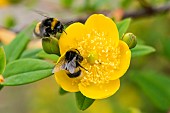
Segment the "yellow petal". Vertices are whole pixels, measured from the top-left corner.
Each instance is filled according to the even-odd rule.
[[[69,78],[67,74],[66,74],[64,70],[62,70],[60,71],[55,73],[55,78],[58,84],[65,90],[71,92],[75,92],[79,91],[78,85],[79,81],[78,78]]]
[[[96,99],[101,99],[106,98],[112,95],[119,89],[120,85],[120,80],[118,79],[114,80],[110,80],[108,83],[100,84],[93,84],[92,86],[92,84],[88,86],[85,86],[80,83],[79,85],[79,89],[82,94],[89,98]]]
[[[111,39],[115,41],[113,42],[116,48],[117,44],[118,46],[119,39],[119,35],[116,25],[113,21],[113,20],[101,14],[94,14],[88,18],[85,24],[85,26],[93,31],[98,33],[102,33],[103,35],[109,39],[109,38],[113,38]]]
[[[120,47],[120,61],[119,68],[116,70],[114,70],[114,75],[112,75],[111,80],[114,80],[119,78],[124,75],[128,68],[129,68],[131,56],[131,52],[127,44],[124,42],[120,40],[119,43],[118,47]]]
[[[63,32],[59,40],[60,53],[63,54],[67,51],[72,48],[76,48],[78,47],[77,42],[82,41],[83,39],[83,37],[85,33],[85,26],[83,24],[79,23],[74,23],[70,25],[70,26],[66,28],[65,32]]]

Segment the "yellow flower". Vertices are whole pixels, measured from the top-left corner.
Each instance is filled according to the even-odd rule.
[[[7,0],[0,0],[0,7],[8,6],[9,5],[9,1]]]
[[[85,24],[78,23],[74,23],[65,29],[66,33],[62,33],[62,34],[59,40],[59,44],[61,56],[65,54],[69,49],[73,48],[77,49],[84,58],[80,65],[89,71],[82,69],[82,72],[80,76],[75,78],[71,78],[67,75],[65,70],[60,70],[62,71],[55,72],[55,77],[58,84],[65,90],[71,92],[75,92],[79,91],[85,96],[94,99],[100,99],[108,97],[112,95],[119,89],[120,85],[119,78],[124,75],[128,68],[130,63],[131,56],[131,52],[129,48],[125,42],[119,40],[119,34],[115,23],[109,18],[101,14],[94,14],[88,18]]]

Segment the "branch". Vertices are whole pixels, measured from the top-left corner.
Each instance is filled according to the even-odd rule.
[[[138,0],[138,1],[143,8],[148,10],[152,10],[152,5],[150,4],[145,0]]]
[[[121,19],[129,18],[129,17],[134,19],[139,18],[150,16],[157,15],[155,14],[168,13],[166,12],[170,11],[170,4],[169,4],[167,5],[166,5],[158,7],[151,7],[149,8],[143,7],[143,9],[135,10],[136,11],[131,11],[123,12],[123,16],[122,14]],[[80,17],[72,21],[75,22],[79,22],[84,23],[88,17],[89,16],[91,15],[88,15],[84,17]],[[114,18],[112,14],[114,12],[110,11],[101,11],[97,12],[93,12],[96,13],[101,13],[106,15],[112,18]],[[66,23],[67,25],[68,21],[66,21],[65,23],[64,21],[64,25]]]
[[[135,11],[127,12],[125,12],[122,18],[122,19],[130,17],[133,18],[139,18],[143,17],[150,16],[157,14],[165,13],[169,11],[170,9],[170,5],[163,5],[165,6],[156,7],[152,7],[152,10],[143,9]]]

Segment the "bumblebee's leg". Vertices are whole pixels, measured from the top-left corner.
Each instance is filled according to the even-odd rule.
[[[67,35],[66,31],[64,30],[63,30],[65,33]]]
[[[89,72],[89,71],[82,66],[81,67],[80,63],[77,64],[83,69]]]

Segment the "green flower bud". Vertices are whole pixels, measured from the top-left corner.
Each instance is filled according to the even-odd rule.
[[[60,51],[58,43],[58,39],[53,37],[45,37],[47,38],[42,38],[42,43],[43,49],[46,53],[51,54],[55,54],[60,55]]]
[[[134,48],[136,46],[137,42],[136,36],[132,33],[127,33],[123,35],[122,40],[128,45],[130,49]]]

